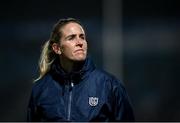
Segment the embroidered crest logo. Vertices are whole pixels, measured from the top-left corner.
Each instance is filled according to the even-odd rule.
[[[92,106],[96,106],[98,103],[98,98],[96,97],[89,97],[89,105]]]

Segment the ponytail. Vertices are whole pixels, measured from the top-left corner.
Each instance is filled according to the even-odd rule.
[[[50,45],[50,41],[46,41],[42,49],[41,55],[39,61],[39,70],[40,74],[39,77],[34,81],[36,81],[40,79],[48,72],[49,72],[51,65],[57,56],[57,54],[55,54],[55,53],[52,49]]]

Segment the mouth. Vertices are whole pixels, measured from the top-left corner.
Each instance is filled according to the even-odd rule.
[[[84,50],[82,49],[77,49],[79,50],[75,50],[74,53],[79,52],[84,52]]]

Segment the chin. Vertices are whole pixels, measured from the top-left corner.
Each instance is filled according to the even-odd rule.
[[[83,61],[87,58],[76,58],[75,61]]]
[[[74,61],[84,61],[86,58],[86,56],[82,55],[76,57],[75,56]]]

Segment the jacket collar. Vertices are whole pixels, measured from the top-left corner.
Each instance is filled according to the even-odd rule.
[[[56,59],[53,63],[51,67],[50,73],[53,77],[55,79],[59,81],[60,82],[73,81],[75,83],[81,82],[79,81],[81,80],[88,76],[90,72],[94,70],[95,68],[95,66],[89,57],[88,56],[84,62],[82,62],[82,66],[80,70],[78,71],[74,71],[70,73],[66,73],[62,68],[59,62],[60,61]]]

